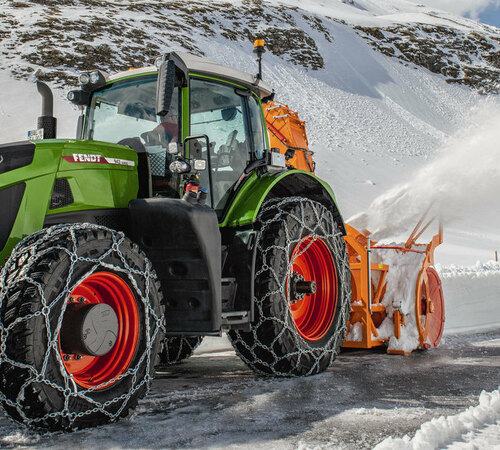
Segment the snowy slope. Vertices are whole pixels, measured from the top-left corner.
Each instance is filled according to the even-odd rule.
[[[476,56],[460,67],[462,77],[467,65],[484,74],[498,70],[488,59],[500,49],[500,33],[494,28],[402,0],[360,0],[351,5],[342,1],[288,0],[280,2],[234,1],[224,4],[215,1],[177,2],[114,2],[112,13],[107,2],[56,1],[10,2],[3,1],[0,19],[5,29],[1,32],[0,79],[3,94],[0,109],[0,139],[5,142],[23,139],[27,130],[33,128],[38,111],[38,96],[31,85],[11,78],[27,78],[42,63],[47,77],[57,89],[56,113],[59,117],[60,136],[72,137],[77,112],[62,99],[78,70],[89,66],[113,70],[150,63],[154,56],[169,49],[187,48],[222,63],[253,72],[256,68],[250,40],[257,35],[266,37],[270,50],[265,56],[264,76],[276,89],[277,97],[299,111],[308,124],[309,139],[318,163],[318,174],[332,184],[345,218],[366,211],[373,200],[395,186],[412,179],[421,167],[431,165],[442,146],[444,152],[454,152],[444,144],[450,137],[471,123],[486,100],[474,89],[449,81],[449,75],[434,73],[425,68],[432,53],[422,56],[422,66],[414,65],[402,52],[390,57],[375,48],[367,29],[376,29],[390,37],[400,36],[390,44],[397,50],[401,41],[413,43],[407,31],[419,26],[418,39],[427,39],[429,47],[441,49],[448,68],[460,61],[458,50],[445,44],[449,40],[464,39],[462,47],[474,49]],[[487,261],[500,246],[500,239],[491,225],[498,220],[498,200],[492,196],[486,203],[473,195],[460,215],[445,225],[445,246],[438,250],[438,263],[474,264],[478,260]],[[402,229],[394,230],[403,235],[408,233],[415,215],[427,205],[416,195],[407,199],[407,206],[417,204]],[[461,173],[453,173],[447,199],[454,196],[453,183],[461,179]],[[473,46],[478,35],[487,45],[484,51]],[[487,174],[479,173],[484,190],[488,191]],[[458,168],[469,172],[472,157]],[[489,96],[488,103],[497,103],[497,96]],[[438,191],[440,187],[431,185],[429,191]],[[482,149],[471,148],[471,153]]]

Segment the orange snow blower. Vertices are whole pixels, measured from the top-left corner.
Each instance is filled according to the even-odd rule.
[[[346,223],[347,234],[345,238],[350,263],[352,292],[351,311],[347,336],[343,346],[347,348],[360,348],[367,349],[379,346],[387,346],[387,353],[409,355],[416,348],[425,349],[438,346],[444,329],[444,301],[440,277],[433,267],[435,248],[442,243],[442,228],[440,224],[438,232],[428,244],[417,244],[417,240],[427,230],[435,219],[428,220],[423,226],[428,210],[422,217],[406,242],[399,245],[379,245],[371,239],[368,231],[361,232]],[[297,113],[281,102],[267,102],[265,109],[266,123],[271,141],[271,147],[278,148],[280,153],[284,154],[287,166],[314,173],[315,167],[313,152],[309,150],[305,124],[299,117]]]
[[[387,353],[407,355],[416,348],[425,349],[438,346],[444,329],[444,300],[440,278],[433,266],[435,248],[442,243],[442,228],[439,223],[439,230],[428,244],[417,244],[417,240],[435,219],[431,219],[423,226],[427,212],[422,217],[405,243],[401,245],[377,245],[376,241],[371,241],[369,232],[360,232],[351,226],[346,224],[347,235],[345,237],[351,271],[352,302],[347,338],[342,346],[350,348],[370,348],[387,344]]]

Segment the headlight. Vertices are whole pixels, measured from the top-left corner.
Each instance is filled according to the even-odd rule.
[[[89,102],[90,97],[90,93],[86,91],[82,90],[74,90],[67,93],[67,99],[71,102],[76,105],[82,106],[86,106]]]
[[[100,79],[100,75],[99,72],[92,72],[90,75],[90,81],[92,84],[96,84],[98,83]]]
[[[90,76],[88,73],[84,72],[85,73],[81,73],[78,78],[79,82],[82,86],[82,87],[88,85],[90,82]]]
[[[87,72],[83,72],[79,75],[78,79],[82,90],[87,91],[91,91],[98,90],[106,84],[106,78],[104,74],[98,70],[89,73]]]
[[[202,171],[206,170],[207,162],[206,160],[202,159],[197,159],[195,160],[194,161],[194,169],[197,171]]]
[[[182,174],[183,173],[187,173],[191,171],[191,168],[189,164],[185,161],[180,160],[176,160],[170,164],[169,168],[171,172],[176,173]]]
[[[99,71],[92,71],[90,75],[90,81],[92,85],[92,89],[98,89],[102,87],[106,84],[106,79],[103,73]]]

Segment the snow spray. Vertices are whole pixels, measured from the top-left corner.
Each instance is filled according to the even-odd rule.
[[[448,139],[438,151],[436,157],[427,165],[414,174],[407,183],[395,187],[375,199],[366,211],[351,218],[348,222],[356,228],[370,230],[374,239],[378,240],[400,236],[412,229],[424,212],[430,207],[429,217],[436,216],[446,225],[460,218],[468,216],[482,208],[500,208],[500,105],[486,101],[475,108],[467,125],[456,134]]]

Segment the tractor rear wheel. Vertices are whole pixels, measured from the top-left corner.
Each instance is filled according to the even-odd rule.
[[[258,218],[260,230],[257,240],[257,271],[255,275],[255,319],[250,332],[230,331],[229,336],[237,353],[249,367],[258,373],[279,376],[298,376],[315,374],[327,369],[335,358],[344,340],[350,309],[351,290],[350,273],[345,244],[342,234],[330,210],[321,204],[305,198],[297,197],[269,201],[262,208]]]
[[[160,365],[166,366],[178,363],[190,357],[202,341],[203,337],[169,337],[164,339],[163,346],[163,350],[160,352],[159,357]]]
[[[31,427],[53,430],[81,428],[107,423],[127,414],[146,393],[153,375],[160,344],[164,334],[162,296],[159,283],[149,261],[137,246],[120,233],[91,224],[77,224],[51,227],[29,236],[16,247],[5,265],[0,278],[0,403],[10,417]]]

